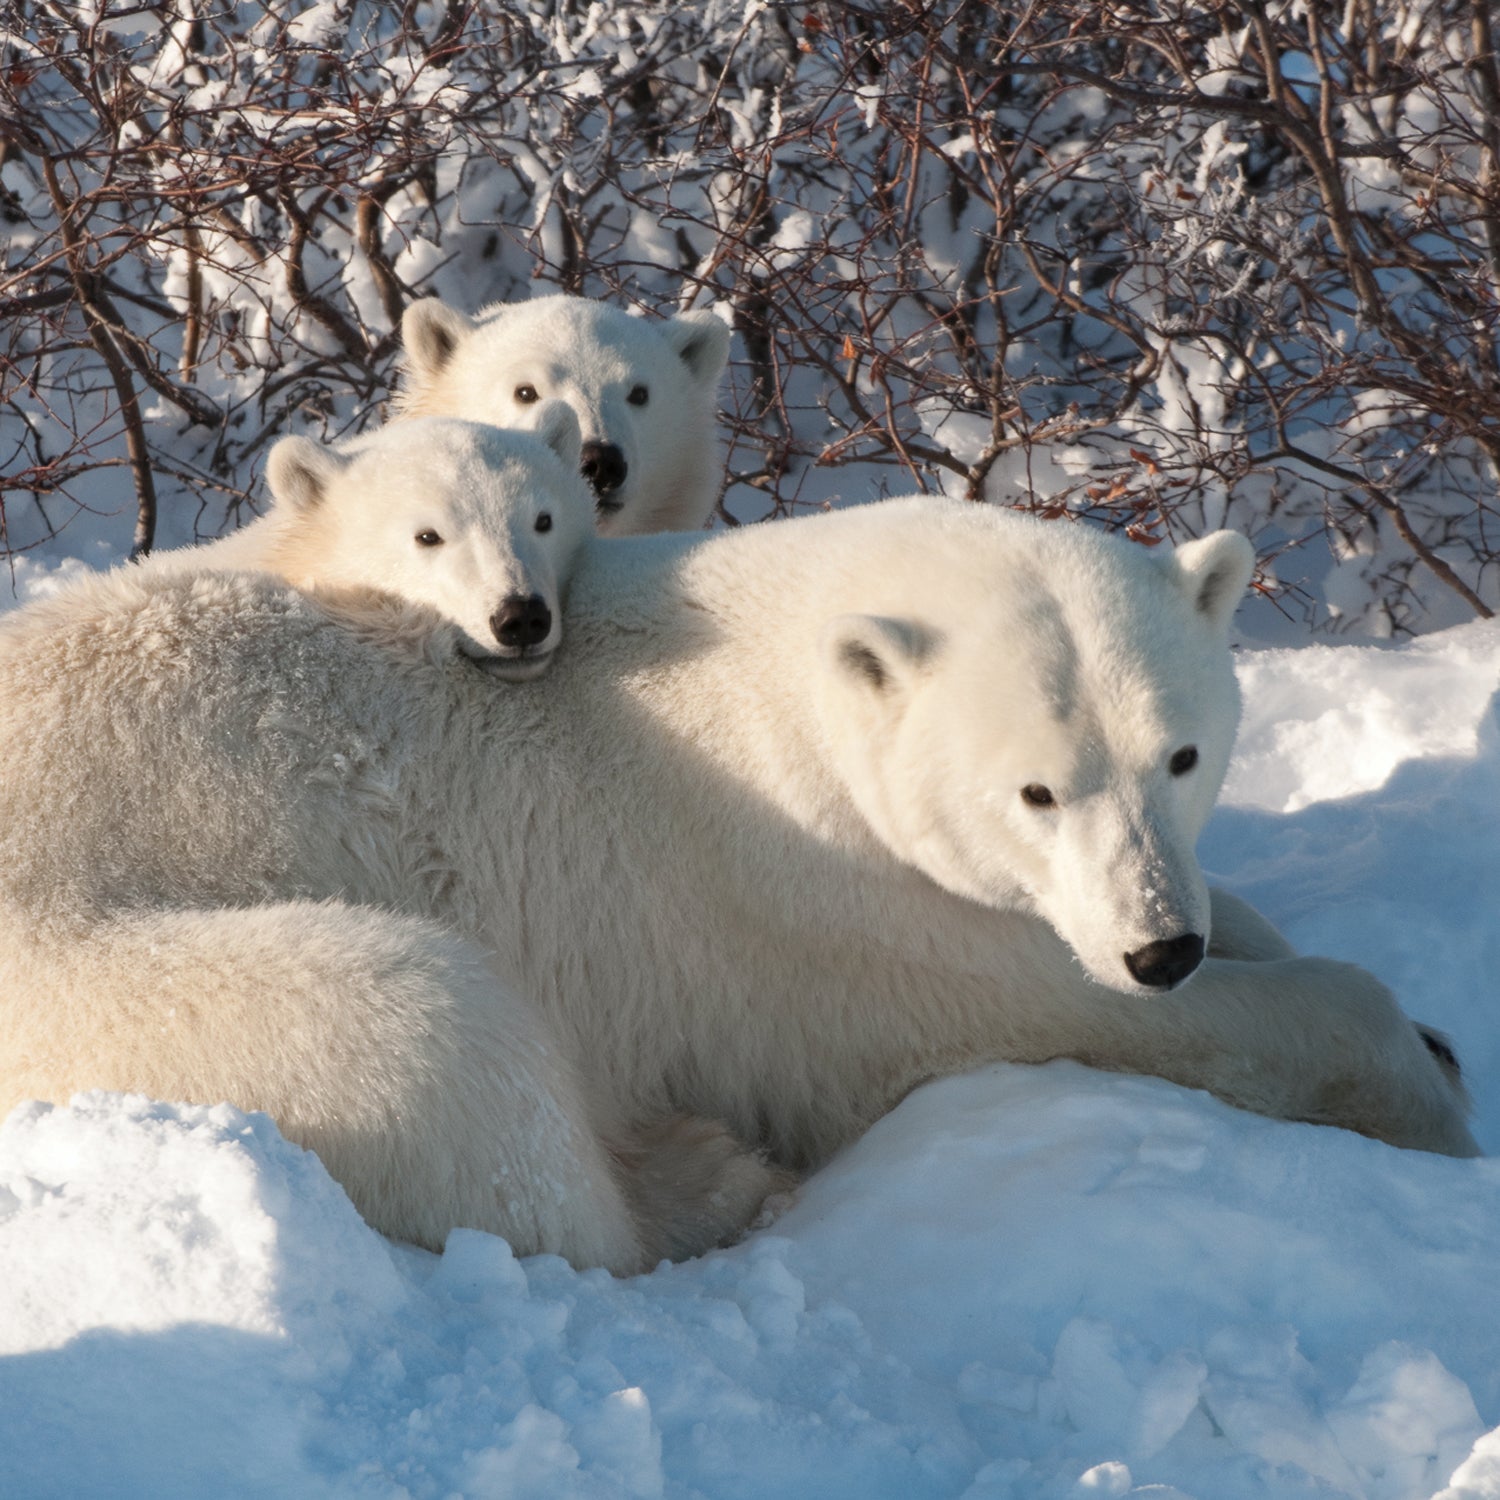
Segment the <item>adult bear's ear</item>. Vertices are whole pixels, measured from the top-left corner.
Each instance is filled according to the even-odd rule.
[[[891,708],[903,703],[918,679],[932,651],[932,639],[913,623],[881,616],[852,614],[835,617],[825,628],[823,639],[825,659],[845,686]]]
[[[278,441],[270,451],[266,472],[268,486],[276,503],[304,512],[312,509],[322,502],[333,479],[353,461],[347,456],[304,437],[291,435]]]
[[[567,402],[553,399],[541,404],[534,430],[571,471],[578,472],[581,465],[581,428],[577,415]]]
[[[732,331],[725,321],[709,310],[697,310],[684,313],[666,321],[662,326],[664,336],[698,381],[705,384],[716,385],[727,362]]]
[[[1210,620],[1217,629],[1226,630],[1254,571],[1255,551],[1250,541],[1239,533],[1224,530],[1185,544],[1176,549],[1173,560],[1198,611]]]
[[[411,303],[402,316],[401,337],[409,371],[420,380],[429,381],[436,377],[449,363],[460,344],[473,332],[476,325],[462,312],[431,296]]]

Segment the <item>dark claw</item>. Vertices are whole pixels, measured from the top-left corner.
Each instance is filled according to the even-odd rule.
[[[1456,1078],[1461,1077],[1461,1067],[1455,1052],[1444,1036],[1419,1024],[1416,1028],[1420,1037],[1436,1060]]]

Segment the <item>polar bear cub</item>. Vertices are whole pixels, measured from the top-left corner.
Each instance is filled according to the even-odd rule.
[[[717,502],[723,468],[717,438],[716,389],[728,357],[731,329],[711,310],[690,311],[668,319],[645,319],[597,301],[562,295],[488,307],[474,319],[432,297],[412,303],[401,322],[406,366],[397,415],[444,415],[515,428],[535,427],[548,397],[566,401],[577,414],[582,430],[581,467],[595,494],[600,532],[616,536],[702,528]]]
[[[520,681],[544,672],[562,639],[561,601],[577,550],[591,529],[592,497],[579,472],[580,432],[576,416],[564,402],[550,400],[539,413],[535,433],[505,432],[478,423],[432,417],[383,428],[336,449],[300,437],[283,438],[271,451],[266,474],[274,503],[269,512],[244,530],[207,547],[172,555],[176,566],[268,571],[305,590],[375,589],[431,608],[459,630],[459,651],[503,678]]]

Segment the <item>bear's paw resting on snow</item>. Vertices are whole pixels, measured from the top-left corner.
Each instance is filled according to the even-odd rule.
[[[1222,532],[1163,556],[1092,531],[944,501],[910,499],[701,539],[585,541],[571,583],[567,645],[544,682],[498,687],[459,655],[421,653],[402,630],[341,617],[262,578],[120,570],[24,608],[0,625],[0,1105],[97,1086],[267,1110],[291,1138],[314,1148],[376,1228],[430,1245],[459,1223],[619,1270],[700,1247],[743,1223],[774,1178],[737,1140],[794,1169],[820,1163],[925,1079],[995,1060],[1074,1058],[1108,1069],[1154,1073],[1272,1116],[1340,1125],[1404,1146],[1469,1154],[1462,1087],[1376,979],[1351,965],[1295,955],[1245,906],[1208,896],[1192,850],[1227,763],[1239,706],[1226,629],[1251,567],[1248,544]]]
[[[730,327],[710,310],[691,311],[666,319],[636,317],[617,307],[579,297],[557,295],[485,308],[474,319],[432,297],[410,304],[401,322],[405,364],[398,414],[454,416],[516,429],[535,426],[543,403],[554,397],[570,404],[582,428],[581,467],[596,496],[599,529],[603,534],[628,535],[703,528],[718,501],[723,465],[718,442],[716,392],[729,353]]]

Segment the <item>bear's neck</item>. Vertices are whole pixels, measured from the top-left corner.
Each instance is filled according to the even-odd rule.
[[[789,939],[804,926],[808,940],[825,944],[836,930],[862,941],[891,937],[892,913],[916,914],[915,889],[933,889],[926,876],[895,861],[858,811],[838,771],[814,702],[822,624],[870,599],[868,528],[841,516],[757,527],[711,540],[660,536],[591,546],[570,598],[568,650],[589,698],[589,723],[607,722],[608,743],[596,746],[590,759],[615,760],[616,772],[601,774],[600,785],[647,786],[661,853],[697,870],[698,889],[683,898],[732,905]],[[730,887],[705,893],[702,883],[717,878]],[[705,848],[702,858],[686,857],[692,844]],[[819,899],[809,905],[805,892],[816,885]]]
[[[1003,947],[1024,987],[1032,950],[1058,946],[1042,924],[958,899],[888,854],[846,793],[815,706],[821,624],[835,615],[902,598],[901,586],[870,588],[869,569],[890,565],[889,522],[874,539],[836,517],[764,527],[695,545],[690,538],[644,538],[593,545],[574,581],[562,657],[546,679],[522,689],[536,708],[545,744],[517,740],[517,764],[504,770],[502,796],[516,803],[544,757],[558,765],[543,827],[529,821],[515,859],[536,865],[565,848],[569,865],[554,878],[569,907],[543,937],[535,920],[526,935],[523,985],[566,1020],[570,993],[592,997],[590,1048],[630,1095],[632,1077],[660,1077],[662,1094],[634,1106],[702,1108],[728,1120],[749,1139],[762,1135],[789,1160],[817,1160],[924,1078],[1003,1051],[975,1033],[974,1016],[995,1017],[989,1000]],[[838,1080],[797,1087],[797,1060],[827,1048],[832,1026],[846,1055]],[[770,1089],[743,1063],[774,1036],[789,1080]],[[640,1035],[660,1035],[640,1019],[667,1004],[675,1013],[670,1042],[642,1059]]]

